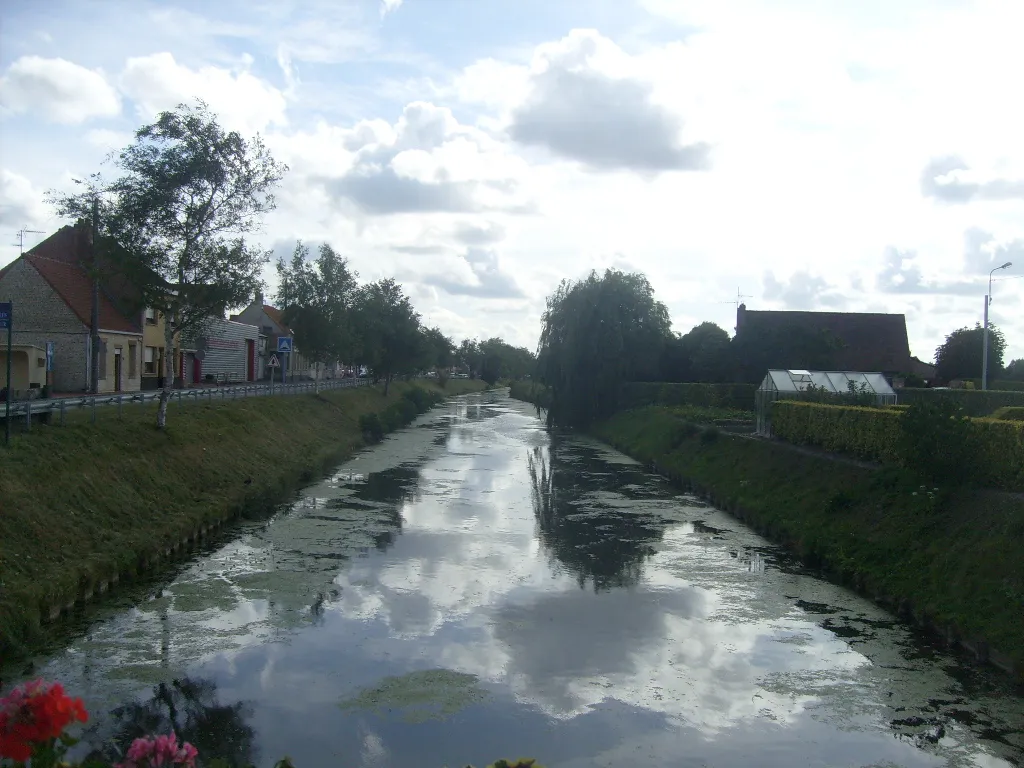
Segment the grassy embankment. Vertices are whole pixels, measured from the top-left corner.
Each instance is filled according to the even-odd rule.
[[[1019,494],[967,489],[931,495],[902,471],[879,469],[802,450],[784,444],[742,437],[693,424],[734,419],[736,414],[707,409],[650,406],[620,413],[591,429],[593,435],[641,461],[655,464],[661,473],[710,497],[718,505],[867,596],[879,599],[907,618],[937,630],[949,640],[963,643],[1024,679],[1024,557],[1024,501]],[[512,393],[526,400],[535,393],[517,387]]]
[[[17,437],[0,456],[0,660],[24,651],[46,631],[40,624],[55,608],[68,606],[120,577],[135,575],[201,530],[235,515],[273,509],[297,483],[310,479],[365,445],[358,421],[364,414],[379,413],[400,400],[404,391],[416,385],[444,396],[485,389],[486,384],[473,380],[451,380],[443,389],[431,382],[393,383],[387,399],[379,387],[336,390],[319,394],[231,400],[222,402],[171,404],[166,432],[155,430],[155,406],[126,408],[122,419],[105,412],[95,425],[79,418],[64,427],[39,427]]]

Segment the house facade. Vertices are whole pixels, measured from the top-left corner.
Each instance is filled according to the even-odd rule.
[[[182,372],[184,380],[196,383],[235,383],[256,381],[262,377],[259,356],[261,334],[258,327],[245,323],[217,318],[209,318],[194,342],[195,352],[187,355]]]
[[[255,326],[259,329],[259,333],[265,338],[265,347],[258,359],[258,366],[261,372],[260,379],[269,377],[272,369],[267,366],[271,355],[275,354],[278,347],[278,338],[283,337],[294,337],[293,331],[284,323],[282,311],[265,303],[262,294],[258,294],[255,301],[239,313],[231,316],[231,320]],[[291,378],[310,378],[310,363],[302,354],[296,347],[290,355],[278,356],[281,367],[276,375]]]
[[[92,358],[91,322],[93,281],[80,265],[47,258],[30,251],[0,271],[0,300],[13,302],[13,344],[45,349],[48,342],[54,344],[52,386],[59,393],[88,392],[90,387]],[[142,330],[139,324],[122,314],[105,293],[99,292],[99,391],[105,393],[139,391],[141,383]]]

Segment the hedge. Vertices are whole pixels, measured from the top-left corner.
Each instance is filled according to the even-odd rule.
[[[773,412],[773,429],[776,436],[791,443],[817,446],[829,451],[905,466],[910,463],[902,443],[901,419],[906,411],[893,408],[867,408],[793,401],[776,401]],[[990,418],[970,418],[971,450],[976,459],[970,480],[982,486],[1010,490],[1024,490],[1024,423]]]
[[[1002,379],[1000,380],[989,380],[988,385],[989,391],[1013,391],[1024,392],[1024,381],[1019,381]],[[976,390],[981,390],[981,378],[971,380]]]
[[[652,405],[689,405],[728,408],[747,411],[753,411],[757,385],[738,383],[719,384],[707,383],[631,382],[624,385],[621,395],[621,407],[626,408],[634,408]]]
[[[829,451],[853,455],[861,458],[900,464],[899,444],[901,411],[894,408],[876,408],[822,404],[791,400],[781,400],[774,403],[772,425],[776,436],[791,443],[817,446]]]
[[[897,391],[898,402],[902,404],[933,402],[940,398],[949,398],[962,406],[966,415],[974,417],[988,416],[1001,407],[1010,406],[1024,406],[1024,392],[988,390],[903,388]]]
[[[997,419],[1015,421],[1024,421],[1024,407],[1018,406],[1006,406],[996,410],[992,415],[992,418]]]

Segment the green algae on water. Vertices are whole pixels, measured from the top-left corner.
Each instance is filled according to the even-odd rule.
[[[383,715],[392,710],[403,710],[403,718],[406,722],[419,723],[431,720],[443,720],[474,704],[483,700],[488,696],[487,692],[479,688],[477,676],[444,669],[434,669],[413,672],[402,676],[383,678],[377,686],[364,689],[355,697],[341,703],[341,709],[358,709]]]

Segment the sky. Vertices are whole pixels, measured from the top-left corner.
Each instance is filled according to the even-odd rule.
[[[990,318],[1006,333],[1009,358],[1024,357],[1024,118],[1019,95],[1024,62],[1024,4],[1016,0],[537,0],[309,0],[289,4],[264,0],[197,2],[6,0],[0,25],[0,266],[17,257],[20,228],[50,233],[63,223],[43,201],[47,189],[70,190],[75,179],[110,167],[103,160],[161,111],[201,97],[230,129],[262,137],[276,158],[290,167],[258,238],[277,255],[290,255],[298,238],[314,247],[325,240],[348,259],[363,281],[395,276],[425,319],[456,338],[496,336],[534,349],[546,298],[560,282],[610,267],[645,273],[680,333],[705,320],[734,332],[737,295],[751,308],[906,313],[912,353],[927,361],[948,332],[981,321],[990,270],[1010,260],[1012,267],[996,272]],[[275,290],[275,270],[267,267],[268,296]],[[47,235],[25,233],[26,248]]]

